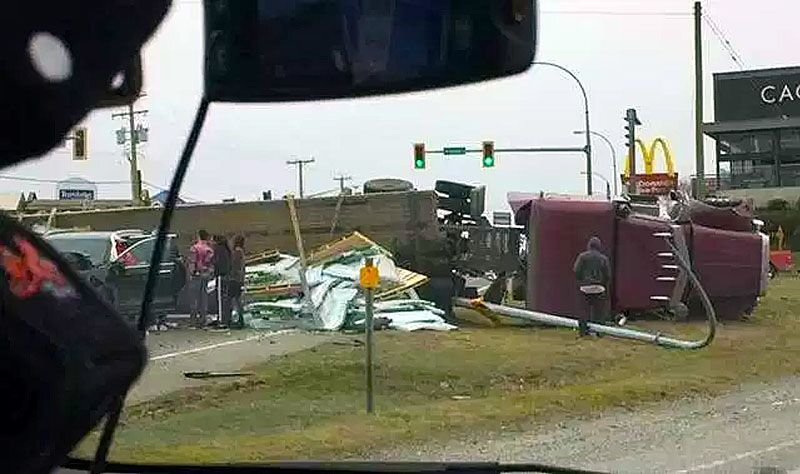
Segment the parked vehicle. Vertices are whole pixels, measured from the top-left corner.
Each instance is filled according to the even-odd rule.
[[[790,272],[794,270],[793,252],[789,250],[774,250],[770,252],[769,278],[774,278],[779,273]]]
[[[139,230],[122,230],[109,232],[56,231],[45,234],[46,240],[70,262],[78,272],[130,322],[135,323],[141,307],[141,300],[149,271],[155,239],[153,234]],[[171,235],[168,240],[166,249],[160,267],[155,299],[153,303],[153,313],[158,316],[176,311],[178,296],[186,281],[186,270],[178,249],[176,235]]]

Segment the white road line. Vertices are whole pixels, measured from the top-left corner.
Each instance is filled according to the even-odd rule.
[[[223,347],[239,344],[271,336],[281,335],[296,332],[294,329],[286,329],[259,334],[242,339],[233,340],[194,348],[176,352],[169,353],[151,357],[149,360],[154,361],[163,360],[196,353],[217,349]]]
[[[780,450],[800,445],[800,439],[796,440],[788,441],[773,445],[763,449],[749,451],[737,454],[728,458],[723,459],[681,470],[673,471],[673,474],[685,474],[707,470],[723,466],[727,464],[751,457],[753,457]]]

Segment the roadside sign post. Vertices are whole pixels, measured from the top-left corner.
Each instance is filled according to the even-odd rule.
[[[369,415],[374,412],[374,395],[373,390],[374,386],[373,363],[374,341],[374,317],[373,304],[374,290],[379,287],[380,279],[378,268],[374,266],[372,258],[368,258],[364,266],[360,272],[360,285],[364,289],[365,297],[365,308],[366,362],[366,387],[367,403],[366,410]]]

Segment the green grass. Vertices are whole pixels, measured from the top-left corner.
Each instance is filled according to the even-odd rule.
[[[164,462],[212,462],[301,459],[339,459],[356,457],[375,448],[425,440],[442,440],[476,430],[520,429],[560,418],[589,415],[613,407],[629,407],[678,397],[718,394],[743,382],[774,379],[800,373],[800,278],[778,278],[750,321],[723,324],[712,347],[699,351],[677,351],[617,339],[577,340],[574,332],[556,329],[508,328],[470,328],[451,333],[377,333],[376,415],[364,415],[364,347],[331,344],[277,359],[255,368],[256,376],[248,380],[189,389],[126,409],[111,455],[113,459]],[[703,324],[650,323],[650,327],[697,336],[704,330]],[[94,438],[78,451],[87,454]]]

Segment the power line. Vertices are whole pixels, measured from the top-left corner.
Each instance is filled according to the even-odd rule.
[[[734,63],[742,69],[744,69],[743,61],[741,56],[736,50],[718,25],[708,14],[704,14],[703,18],[711,29],[713,34],[715,35],[725,49],[726,49]]]
[[[65,180],[44,179],[20,176],[8,175],[0,175],[0,179],[5,180],[25,182],[39,183],[52,184],[59,184]],[[115,180],[113,181],[93,181],[92,184],[101,185],[115,185],[130,184],[130,181]]]
[[[61,184],[64,180],[47,179],[10,175],[0,175],[0,180],[1,180],[36,183],[43,184]],[[89,183],[96,185],[130,185],[131,181],[121,180],[108,180],[106,181],[92,181]],[[167,191],[169,188],[148,182],[142,181],[145,185],[160,191]],[[203,201],[184,195],[183,196],[187,201],[200,202]]]
[[[704,13],[702,17],[710,28],[712,32],[728,53],[734,64],[738,67],[740,71],[745,72],[747,69],[741,56],[736,50],[718,25],[708,13]],[[773,102],[772,105],[778,113],[783,117],[789,116],[784,111],[781,105],[777,102]],[[755,81],[752,77],[747,76],[748,81],[750,84],[753,91],[759,93],[759,88]]]

